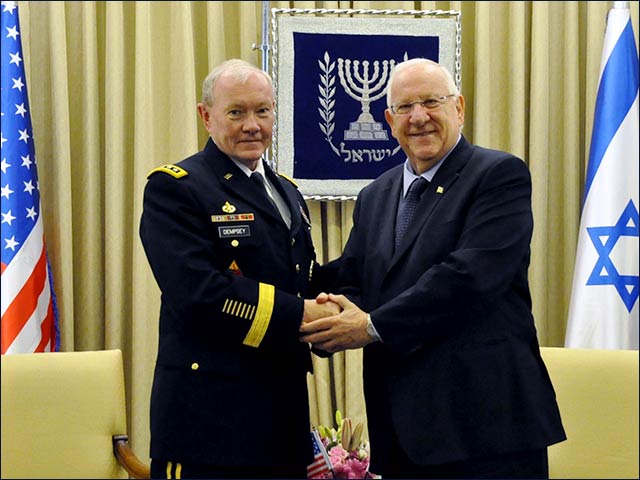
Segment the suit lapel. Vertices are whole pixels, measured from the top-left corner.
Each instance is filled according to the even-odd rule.
[[[460,172],[466,163],[469,157],[467,152],[469,145],[463,136],[459,143],[447,158],[439,169],[428,187],[423,194],[418,204],[415,215],[411,224],[407,230],[401,243],[398,248],[394,253],[389,266],[388,271],[392,268],[409,248],[413,246],[419,233],[429,220],[435,208],[446,196],[451,187],[458,178]],[[392,221],[395,226],[395,214]],[[399,183],[402,184],[402,176]],[[397,199],[396,201],[396,213],[397,211]]]
[[[403,179],[402,170],[399,170],[399,174],[395,176],[389,190],[385,209],[381,216],[384,227],[382,230],[382,242],[386,252],[387,252],[388,261],[391,262],[394,256],[395,232],[395,226],[398,208],[403,185]]]
[[[373,219],[364,223],[374,232],[378,239],[376,246],[376,251],[372,258],[380,258],[382,261],[380,267],[383,273],[389,270],[391,264],[394,251],[395,220],[402,186],[402,165],[400,165],[396,173],[392,173],[388,182],[382,186],[374,204],[367,206],[368,212],[363,212],[367,219],[373,217]],[[376,278],[382,279],[383,275],[375,275]]]

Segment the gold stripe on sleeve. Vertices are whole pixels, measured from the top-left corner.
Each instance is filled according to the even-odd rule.
[[[263,339],[270,322],[275,301],[275,286],[259,282],[258,303],[255,317],[249,330],[243,342],[243,344],[257,348]]]
[[[225,298],[225,302],[223,306],[222,311],[224,313],[228,313],[227,308],[230,301],[228,297],[226,300]]]

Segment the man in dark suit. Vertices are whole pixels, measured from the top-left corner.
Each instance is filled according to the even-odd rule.
[[[272,138],[274,94],[269,75],[244,61],[232,60],[213,70],[203,82],[203,99],[197,109],[211,138],[202,151],[176,164],[161,166],[150,173],[145,190],[140,236],[153,273],[162,292],[158,352],[151,397],[151,472],[153,478],[304,478],[312,456],[306,375],[311,368],[309,345],[298,342],[298,329],[302,320],[340,311],[335,304],[320,305],[303,297],[316,294],[311,287],[315,259],[308,208],[293,182],[279,176],[261,159]],[[259,182],[249,176],[259,174]]]
[[[530,174],[523,161],[510,154],[472,145],[461,135],[465,103],[447,69],[426,59],[412,59],[396,66],[388,84],[386,119],[407,156],[407,162],[386,172],[359,193],[353,216],[353,227],[342,257],[331,264],[346,295],[323,295],[320,300],[337,302],[344,310],[340,315],[303,324],[301,340],[330,352],[364,346],[364,385],[372,453],[370,469],[386,478],[548,478],[547,446],[566,439],[549,376],[539,353],[527,276],[533,225]],[[414,181],[424,189],[422,195],[410,187]],[[407,221],[407,211],[415,211]]]

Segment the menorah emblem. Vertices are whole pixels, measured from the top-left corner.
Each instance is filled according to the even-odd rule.
[[[362,111],[356,122],[350,122],[350,129],[344,131],[344,140],[388,140],[388,135],[381,122],[376,122],[370,111],[370,104],[385,95],[387,82],[389,73],[395,65],[395,60],[383,60],[382,65],[382,71],[380,75],[380,65],[378,60],[373,62],[373,74],[369,77],[369,61],[365,60],[361,63],[357,60],[352,61],[348,59],[338,58],[338,72],[341,84],[347,94],[355,100],[360,102]],[[362,73],[359,69],[362,64]]]

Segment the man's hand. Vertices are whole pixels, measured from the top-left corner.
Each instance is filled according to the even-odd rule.
[[[329,294],[325,298],[322,293],[317,299],[318,304],[324,301],[323,305],[337,304],[344,310],[340,313],[330,317],[324,318],[308,323],[303,323],[300,328],[302,342],[310,343],[316,348],[330,352],[335,352],[350,349],[356,349],[373,342],[373,338],[366,331],[368,315],[342,295]]]
[[[304,306],[303,323],[311,322],[325,317],[337,315],[340,311],[339,305],[335,303],[326,301],[322,302],[318,302],[313,299],[304,299]]]

